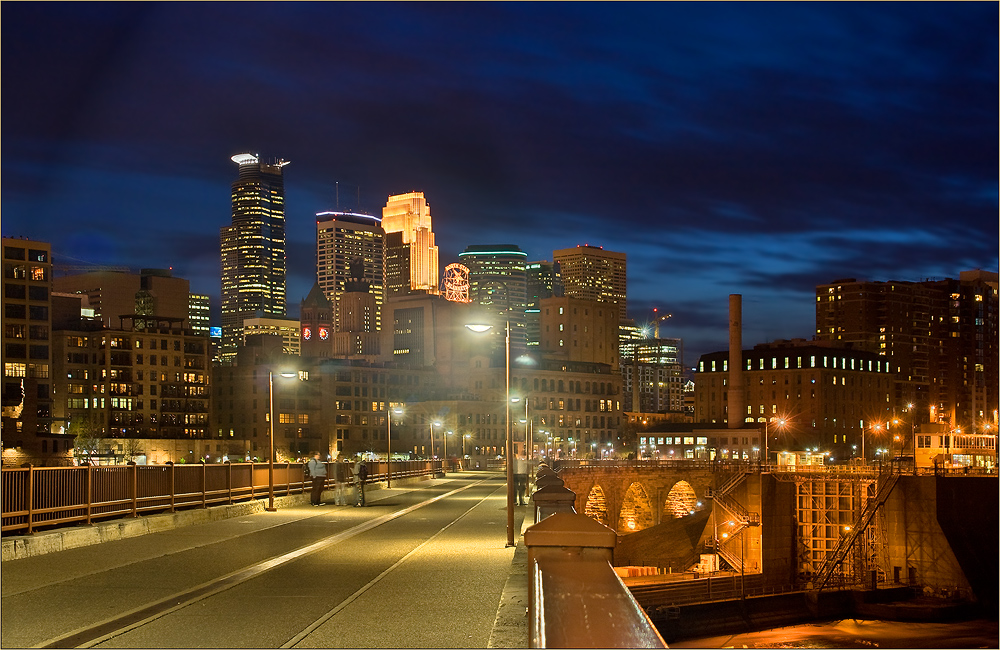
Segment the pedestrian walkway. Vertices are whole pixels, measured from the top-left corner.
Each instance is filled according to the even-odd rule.
[[[405,503],[427,498],[419,493],[436,486],[438,495],[452,486],[493,477],[498,493],[423,544],[405,567],[391,578],[410,581],[404,588],[384,580],[357,602],[365,606],[350,618],[359,625],[348,633],[339,623],[326,631],[318,627],[304,644],[314,647],[481,647],[512,648],[527,647],[527,590],[526,555],[519,536],[517,547],[504,549],[502,478],[481,472],[467,472],[407,485],[370,490],[368,509],[329,505],[311,508],[307,494],[277,498],[277,513],[261,513],[263,504],[242,504],[122,520],[4,540],[3,593],[5,613],[36,611],[25,607],[27,600],[58,592],[84,593],[114,573],[150,572],[149,589],[174,589],[173,580],[163,575],[162,558],[184,558],[184,571],[217,575],[225,570],[206,571],[214,563],[220,563],[219,550],[232,548],[234,554],[250,553],[251,557],[239,559],[240,567],[256,561],[244,539],[268,540],[276,546],[258,549],[261,560],[291,548],[319,544],[331,534],[326,525],[341,525],[347,532],[397,509]],[[66,615],[52,599],[28,620],[5,616],[3,647],[33,645],[44,639],[56,638],[61,630],[46,631],[49,619]],[[408,616],[432,622],[430,636],[400,642],[398,628]],[[522,530],[526,507],[516,511],[516,526]],[[219,647],[208,632],[204,647]],[[137,647],[161,647],[152,639],[149,646],[132,638]],[[444,580],[448,586],[443,592],[430,582]],[[491,593],[494,600],[487,618],[483,616]],[[295,615],[284,609],[274,611],[284,619]],[[451,594],[452,602],[437,602],[443,593]],[[472,603],[476,611],[463,611],[462,602]],[[261,592],[248,600],[255,601],[271,592]],[[326,492],[325,501],[332,502],[332,492]],[[293,533],[303,539],[288,540]],[[393,536],[381,544],[393,544]]]

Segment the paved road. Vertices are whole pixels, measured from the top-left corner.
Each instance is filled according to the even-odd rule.
[[[300,506],[198,525],[36,557],[2,563],[2,618],[0,641],[3,647],[135,647],[139,648],[386,647],[488,648],[516,549],[505,547],[505,492],[502,477],[478,473],[454,474],[413,487],[372,492],[368,508]],[[518,507],[518,531],[525,513]]]

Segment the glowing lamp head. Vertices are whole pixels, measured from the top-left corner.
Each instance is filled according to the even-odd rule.
[[[471,331],[477,333],[483,333],[491,329],[492,329],[492,325],[483,323],[472,323],[464,325]]]

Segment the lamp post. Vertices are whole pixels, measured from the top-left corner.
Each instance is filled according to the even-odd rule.
[[[514,546],[514,495],[512,449],[511,425],[510,418],[510,322],[506,319],[505,324],[505,385],[506,389],[505,410],[505,417],[506,435],[505,439],[506,475],[507,545],[507,547]],[[466,324],[467,328],[476,333],[483,333],[491,329],[493,325],[485,324]]]
[[[271,512],[277,511],[274,502],[274,398],[274,383],[273,379],[274,375],[273,370],[269,368],[268,374],[269,390],[269,440],[268,491],[269,498],[268,505],[265,510]],[[296,373],[289,371],[283,371],[278,374],[282,377],[287,378],[294,377]]]
[[[462,442],[463,444],[463,458],[467,455],[467,451],[466,446],[467,440],[470,439],[471,435],[469,434],[465,434],[464,433]]]
[[[528,458],[530,453],[529,440],[529,430],[530,422],[528,418],[528,402],[527,398],[515,397],[510,397],[510,403],[517,403],[523,400],[525,408],[525,417],[519,420],[525,427],[525,450],[524,448],[525,457]]]
[[[448,437],[454,433],[451,431],[446,431],[444,437],[444,463],[446,467],[448,463],[448,459],[447,444]]]
[[[769,424],[772,418],[765,418],[765,430],[763,450],[764,454],[764,464],[767,464],[769,460],[769,449],[768,445],[769,441]],[[776,422],[776,426],[780,429],[786,425],[787,421],[780,417]]]
[[[881,424],[875,423],[877,424],[872,425],[871,429],[877,432],[881,432],[882,428]],[[864,436],[862,436],[862,452],[863,458],[865,455]]]
[[[430,421],[429,424],[430,448],[430,456],[432,461],[434,457],[434,448],[433,427],[440,427],[441,423],[438,421]]]
[[[387,401],[387,468],[386,485],[387,489],[391,487],[391,429],[392,415],[395,414],[400,415],[403,413],[402,409],[393,409]]]

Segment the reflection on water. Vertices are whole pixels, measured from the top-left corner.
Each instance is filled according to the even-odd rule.
[[[1000,633],[997,620],[980,620],[946,623],[919,623],[845,619],[831,622],[797,625],[743,634],[696,638],[671,642],[670,648],[996,648],[1000,647]]]

